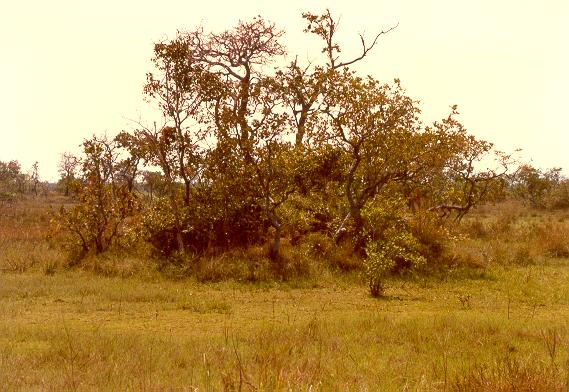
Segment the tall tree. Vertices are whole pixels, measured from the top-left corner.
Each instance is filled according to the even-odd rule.
[[[324,100],[324,110],[329,120],[329,127],[324,128],[319,137],[323,143],[331,143],[342,149],[349,158],[350,162],[344,177],[344,191],[349,209],[335,234],[336,241],[340,241],[344,234],[350,231],[359,239],[364,225],[361,212],[365,205],[387,186],[392,183],[418,183],[427,179],[437,170],[441,170],[453,155],[452,138],[454,122],[439,126],[425,127],[419,120],[419,110],[416,102],[409,98],[397,79],[392,85],[381,83],[371,77],[361,78],[345,68],[327,82]],[[355,248],[361,248],[364,244],[358,241]]]
[[[144,88],[145,95],[156,101],[162,113],[164,120],[164,124],[161,129],[163,145],[159,148],[167,148],[172,158],[168,164],[171,178],[175,179],[180,178],[184,184],[184,206],[190,206],[190,192],[192,183],[199,174],[201,159],[200,144],[203,140],[208,130],[204,123],[204,103],[211,99],[211,90],[215,90],[215,80],[192,61],[190,49],[184,39],[176,39],[169,42],[163,42],[155,44],[153,60],[156,72],[147,74],[147,82]],[[154,149],[149,150],[157,157],[161,155],[157,143],[153,143]]]
[[[60,159],[58,163],[58,170],[60,177],[60,184],[64,187],[64,196],[69,196],[72,190],[77,179],[77,171],[80,164],[80,160],[75,156],[68,152],[64,152],[66,153],[61,154]]]
[[[341,48],[336,41],[336,36],[338,32],[339,21],[333,18],[329,10],[322,14],[318,15],[308,12],[301,14],[308,24],[303,32],[315,35],[324,42],[321,51],[324,55],[324,62],[315,65],[311,63],[305,66],[301,65],[297,57],[281,73],[285,87],[286,101],[291,110],[293,116],[295,129],[295,143],[297,147],[303,145],[308,132],[314,127],[318,115],[325,84],[327,79],[334,76],[336,72],[348,67],[362,60],[373,50],[381,36],[394,30],[397,26],[379,32],[370,40],[360,34],[361,51],[359,55],[349,59],[340,59]]]

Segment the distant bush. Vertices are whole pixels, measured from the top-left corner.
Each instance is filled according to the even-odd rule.
[[[548,195],[546,200],[546,204],[547,208],[555,210],[558,209],[569,209],[569,179],[565,179],[560,181],[556,186],[552,188]]]
[[[479,216],[474,216],[465,221],[461,228],[465,237],[460,241],[453,245],[452,255],[455,260],[462,260],[468,264],[484,266],[491,262],[504,265],[523,265],[534,264],[545,258],[564,258],[569,257],[569,224],[564,218],[545,211],[539,212],[534,210],[530,213],[528,207],[519,206],[514,208],[512,204],[506,203],[504,207],[498,205],[483,218]]]
[[[553,168],[546,171],[542,171],[527,165],[522,165],[513,177],[511,181],[512,194],[519,198],[534,208],[555,210],[569,208],[569,179],[563,177],[560,168]]]
[[[569,257],[569,225],[561,223],[553,222],[549,221],[534,228],[535,232],[534,235],[536,247],[540,250],[542,254],[549,257],[564,258]]]

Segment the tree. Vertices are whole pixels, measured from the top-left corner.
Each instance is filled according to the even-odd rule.
[[[534,208],[542,208],[546,207],[547,201],[547,197],[551,190],[560,184],[560,168],[552,168],[545,172],[542,171],[529,165],[521,165],[515,174],[512,178],[514,194],[529,204]]]
[[[81,170],[80,187],[77,194],[79,204],[68,209],[62,206],[59,212],[54,232],[67,238],[67,245],[70,253],[77,261],[90,253],[99,254],[116,244],[122,234],[121,230],[126,219],[134,213],[138,203],[127,182],[121,181],[117,175],[117,168],[123,166],[117,141],[103,137],[93,137],[83,142],[83,152],[84,156],[81,160]]]
[[[350,162],[346,170],[343,186],[348,206],[348,210],[335,235],[337,243],[348,231],[361,240],[361,233],[364,223],[361,212],[365,205],[390,183],[423,179],[437,166],[444,162],[444,144],[447,134],[447,129],[423,128],[418,119],[419,110],[415,102],[406,95],[397,79],[393,85],[383,84],[370,77],[364,78],[357,77],[352,71],[344,70],[329,80],[324,101],[324,110],[329,118],[329,127],[325,128],[320,136],[322,143],[333,143],[344,151],[349,158]],[[364,243],[356,243],[356,248],[361,249]]]
[[[174,243],[179,254],[184,255],[188,249],[198,253],[214,247],[244,246],[266,240],[270,230],[270,256],[278,261],[281,239],[285,234],[293,196],[296,204],[303,197],[305,203],[327,202],[325,224],[338,220],[336,214],[342,214],[334,234],[338,243],[347,232],[356,237],[355,249],[364,250],[366,217],[361,212],[382,193],[402,192],[409,200],[428,195],[430,204],[459,206],[466,212],[486,193],[483,183],[490,183],[494,178],[469,169],[470,148],[485,150],[485,144],[477,145],[455,119],[456,109],[447,118],[428,127],[421,123],[417,103],[408,97],[398,80],[389,85],[370,77],[361,78],[350,67],[368,56],[382,36],[397,26],[381,31],[369,40],[360,35],[361,52],[352,58],[341,58],[341,49],[337,42],[338,23],[327,10],[322,16],[305,12],[306,32],[322,40],[322,58],[305,66],[297,59],[282,67],[273,67],[286,52],[280,41],[283,34],[274,24],[258,17],[221,32],[205,32],[202,27],[177,34],[174,39],[158,42],[154,48],[154,70],[148,73],[144,93],[161,110],[162,118],[151,127],[138,122],[135,131],[120,133],[115,142],[129,152],[130,157],[114,165],[113,183],[122,184],[132,193],[139,163],[159,170],[165,198],[155,197],[153,181],[159,179],[148,171],[145,176],[154,212],[146,215],[150,236],[166,238],[170,250]],[[168,216],[168,224],[152,224],[161,215]],[[342,203],[338,192],[329,189],[340,184],[343,195]],[[456,191],[459,182],[465,196],[461,200]],[[302,208],[312,214],[319,208]]]
[[[0,161],[0,191],[3,193],[13,193],[19,190],[18,182],[19,182],[18,178],[22,176],[20,163],[15,160],[7,162]]]
[[[77,179],[76,177],[78,168],[80,164],[80,160],[75,156],[68,152],[64,152],[66,153],[61,154],[60,159],[58,163],[58,172],[60,176],[60,184],[64,189],[64,195],[69,196],[73,192],[76,187],[76,183]]]
[[[150,201],[152,201],[155,196],[162,197],[166,195],[166,187],[164,177],[160,172],[154,171],[146,170],[141,173],[143,184],[143,188],[148,194]]]
[[[379,33],[369,42],[363,35],[359,36],[362,47],[360,55],[351,59],[341,60],[339,56],[341,49],[335,40],[339,24],[332,16],[328,8],[325,13],[318,15],[307,12],[301,15],[308,23],[303,32],[315,35],[325,43],[321,51],[325,56],[325,63],[314,66],[310,64],[304,67],[299,64],[298,59],[293,60],[286,69],[279,73],[283,81],[286,102],[292,113],[295,129],[295,146],[302,146],[307,135],[316,124],[319,111],[318,109],[327,78],[334,77],[335,72],[354,64],[364,59],[375,46],[381,36],[395,29],[397,25]]]
[[[32,191],[36,197],[38,193],[38,185],[40,184],[39,169],[39,165],[37,161],[32,165],[32,167],[28,176],[31,183],[31,193]]]
[[[208,154],[210,167],[226,170],[209,170],[208,174],[228,173],[231,179],[220,188],[233,195],[237,187],[252,195],[243,199],[252,207],[259,202],[271,223],[279,233],[280,224],[275,218],[275,206],[272,201],[277,199],[266,192],[276,188],[269,185],[274,183],[274,161],[272,151],[282,150],[277,146],[287,118],[278,112],[279,100],[276,92],[278,87],[272,77],[263,75],[263,68],[276,56],[283,55],[284,49],[277,40],[283,33],[259,17],[250,22],[241,22],[236,28],[220,33],[205,34],[202,29],[179,35],[174,41],[157,45],[156,50],[159,54],[162,68],[167,70],[168,79],[174,82],[170,85],[162,82],[162,89],[158,88],[154,78],[150,78],[153,95],[160,91],[160,95],[176,103],[180,101],[177,97],[188,95],[195,97],[193,111],[185,111],[186,116],[174,122],[176,130],[179,134],[178,124],[190,116],[198,125],[212,130],[217,140],[214,151]],[[175,104],[166,104],[170,116],[177,111]],[[186,180],[186,196],[192,182]],[[209,110],[209,118],[204,117],[205,110]],[[178,91],[170,96],[164,92]],[[179,170],[182,177],[186,170]],[[231,168],[236,171],[226,173]],[[172,63],[176,66],[163,66]],[[190,80],[197,82],[191,85]]]
[[[163,172],[166,187],[171,211],[173,215],[174,221],[175,236],[178,248],[178,252],[183,256],[185,253],[185,248],[182,236],[183,229],[180,208],[177,198],[177,187],[176,183],[177,175],[177,163],[179,163],[179,156],[176,154],[177,150],[170,148],[176,137],[176,130],[165,125],[157,129],[156,122],[153,128],[148,128],[143,126],[135,131],[133,135],[123,132],[118,135],[118,140],[120,140],[121,146],[125,147],[136,161],[142,160],[150,164],[159,166]]]
[[[192,183],[200,173],[201,157],[200,145],[206,136],[207,128],[202,130],[203,118],[205,114],[203,104],[211,100],[212,91],[216,91],[215,78],[203,71],[200,65],[194,64],[190,48],[184,39],[176,39],[169,42],[163,42],[155,44],[153,61],[156,69],[156,73],[148,73],[144,91],[147,96],[156,101],[162,113],[164,121],[161,131],[164,137],[162,141],[168,144],[161,147],[167,149],[172,156],[168,164],[173,176],[182,180],[184,184],[184,206],[190,206],[190,190]],[[155,157],[160,155],[155,142],[153,152]]]
[[[472,208],[481,203],[490,200],[505,187],[505,178],[511,167],[515,162],[510,154],[506,154],[500,151],[493,150],[493,144],[486,141],[476,139],[473,135],[468,135],[461,125],[455,139],[455,152],[445,169],[442,177],[443,182],[439,184],[439,194],[444,202],[430,208],[431,210],[440,211],[443,217],[451,216],[452,212],[456,212],[455,220],[459,222]],[[479,168],[486,161],[491,161],[494,165],[483,169]]]

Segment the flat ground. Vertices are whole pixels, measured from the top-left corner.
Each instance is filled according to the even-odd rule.
[[[385,299],[372,299],[358,278],[330,276],[317,283],[300,281],[257,285],[237,283],[200,284],[190,279],[175,281],[152,275],[127,278],[110,278],[79,270],[72,270],[50,274],[41,271],[0,272],[0,384],[4,390],[307,390],[448,390],[477,385],[495,385],[503,380],[537,383],[546,389],[567,390],[569,339],[569,259],[551,259],[540,265],[504,268],[491,266],[483,270],[462,270],[439,276],[395,279],[389,282]]]

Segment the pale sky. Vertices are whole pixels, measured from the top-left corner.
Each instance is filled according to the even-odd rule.
[[[259,14],[286,31],[285,42],[290,57],[309,60],[317,56],[317,40],[301,32],[305,25],[301,17],[303,10],[319,14],[329,7],[333,15],[342,17],[338,38],[347,57],[359,50],[358,32],[370,36],[399,22],[398,28],[381,39],[377,47],[356,69],[387,82],[399,77],[411,97],[421,100],[425,123],[445,117],[451,105],[458,104],[462,122],[470,132],[506,151],[522,148],[524,159],[541,168],[561,166],[569,173],[569,123],[566,118],[569,101],[569,0],[395,0],[277,1],[245,0],[240,1],[48,0],[2,0],[0,20],[0,161],[18,159],[27,170],[37,159],[43,179],[56,180],[59,155],[66,151],[77,153],[79,144],[94,133],[113,135],[123,129],[133,129],[132,119],[141,118],[149,123],[155,120],[144,104],[142,91],[146,72],[150,71],[153,43],[175,35],[176,30],[189,30],[202,24],[206,30],[222,31]]]

